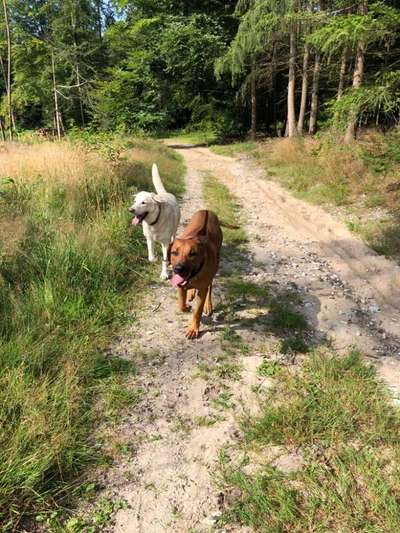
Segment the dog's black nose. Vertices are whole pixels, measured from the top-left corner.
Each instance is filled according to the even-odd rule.
[[[174,273],[178,274],[183,275],[186,273],[187,273],[187,267],[183,264],[179,262],[173,268]]]

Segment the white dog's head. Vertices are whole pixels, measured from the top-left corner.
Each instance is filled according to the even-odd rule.
[[[155,218],[159,211],[159,201],[156,194],[144,191],[140,191],[135,197],[134,202],[128,210],[135,215],[132,221],[132,225],[138,225],[146,219],[147,217],[151,220]]]

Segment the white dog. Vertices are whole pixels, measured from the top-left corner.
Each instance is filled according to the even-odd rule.
[[[150,262],[156,261],[154,249],[155,242],[159,242],[162,247],[162,269],[160,278],[164,280],[168,279],[168,250],[170,243],[174,240],[180,219],[180,208],[174,195],[167,192],[161,180],[157,165],[153,163],[152,170],[152,180],[157,194],[144,191],[139,192],[135,197],[135,200],[129,211],[135,215],[131,224],[138,225],[142,222],[144,236],[146,237],[148,250],[148,258]]]

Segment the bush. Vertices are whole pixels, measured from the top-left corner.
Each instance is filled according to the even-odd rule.
[[[230,110],[218,107],[215,102],[204,104],[200,102],[194,105],[191,121],[193,129],[210,132],[215,139],[220,142],[231,139],[244,136],[245,132],[245,126],[238,120],[236,115]]]

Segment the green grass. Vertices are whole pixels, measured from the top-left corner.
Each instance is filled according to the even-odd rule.
[[[235,199],[225,185],[212,175],[206,174],[203,181],[203,194],[207,207],[216,213],[221,220],[229,224],[241,226],[241,222],[239,212],[239,207],[236,203]],[[233,229],[223,228],[224,237],[223,241],[236,246],[247,243],[247,237],[244,229],[239,227],[239,229],[231,230]]]
[[[228,296],[233,299],[236,298],[240,298],[244,296],[248,299],[252,299],[261,300],[268,298],[269,294],[268,288],[264,286],[245,280],[239,276],[232,276],[229,281],[228,290]]]
[[[221,422],[224,418],[222,416],[212,415],[210,416],[199,416],[195,418],[195,423],[197,427],[211,427],[217,423],[217,422]]]
[[[394,258],[400,261],[400,243],[399,220],[399,213],[395,213],[394,215],[379,219],[368,219],[361,221],[360,220],[347,222],[348,228],[362,237],[365,242],[375,251],[379,254]]]
[[[296,310],[286,296],[285,300],[281,299],[273,299],[270,303],[271,321],[273,326],[278,329],[288,329],[300,331],[306,330],[308,326],[307,322],[303,315]]]
[[[99,139],[93,139],[88,150],[84,140],[69,142],[5,146],[0,173],[0,355],[0,381],[2,392],[0,407],[0,522],[2,531],[13,530],[24,516],[45,513],[54,506],[54,499],[60,504],[69,496],[78,476],[86,465],[100,459],[98,447],[89,438],[93,423],[112,418],[125,407],[137,403],[141,393],[134,381],[135,366],[105,353],[119,325],[128,319],[131,305],[137,303],[139,293],[153,274],[154,267],[148,267],[141,230],[131,229],[128,208],[131,194],[148,179],[151,162],[157,161],[171,192],[182,193],[183,164],[173,153],[157,143],[132,140],[117,144],[111,158]],[[13,173],[14,160],[18,161],[18,173]],[[45,172],[41,167],[45,155]]]
[[[262,394],[261,414],[244,420],[242,427],[245,451],[255,450],[259,452],[272,446],[280,446],[289,453],[295,449],[302,455],[304,464],[290,473],[281,472],[272,462],[259,460],[250,471],[246,467],[249,459],[241,464],[234,463],[225,454],[221,461],[221,484],[231,490],[235,486],[238,497],[220,518],[221,523],[241,523],[262,532],[283,531],[337,531],[394,532],[400,529],[400,516],[398,504],[400,496],[400,412],[390,405],[387,391],[377,378],[372,367],[363,363],[359,354],[353,351],[346,357],[329,357],[315,352],[298,372],[282,367],[274,374],[275,386]]]
[[[40,524],[44,524],[51,533],[78,533],[82,532],[89,533],[95,533],[108,524],[111,518],[118,510],[126,508],[128,504],[125,500],[120,500],[102,499],[96,504],[89,516],[76,516],[65,521],[62,511],[53,511],[50,513],[44,513],[36,515],[36,521]]]
[[[166,132],[159,136],[169,140],[168,141],[169,144],[202,144],[209,145],[217,141],[217,137],[215,133],[211,131],[201,130],[187,130],[183,129],[181,130],[174,130]]]
[[[248,307],[257,311],[256,316],[245,318],[240,320],[241,325],[251,327],[254,322],[264,326],[266,331],[280,337],[279,351],[284,354],[306,353],[309,349],[306,339],[306,335],[310,330],[310,326],[301,312],[297,308],[301,302],[301,298],[296,292],[284,290],[277,293],[267,285],[255,283],[241,278],[237,273],[222,279],[225,291],[225,300],[223,306],[228,320],[235,321],[236,313]],[[233,331],[227,326],[227,335],[238,335]]]
[[[233,393],[230,392],[229,389],[224,389],[212,402],[214,407],[221,411],[231,409],[235,406],[235,404],[233,400]]]
[[[253,142],[236,142],[238,143],[226,144],[227,145],[219,144],[211,145],[210,150],[219,155],[233,157],[239,154],[248,153],[254,152],[257,148],[257,143]]]
[[[276,375],[280,372],[281,367],[277,361],[273,360],[264,359],[264,360],[257,370],[258,375],[265,377],[271,377]]]

